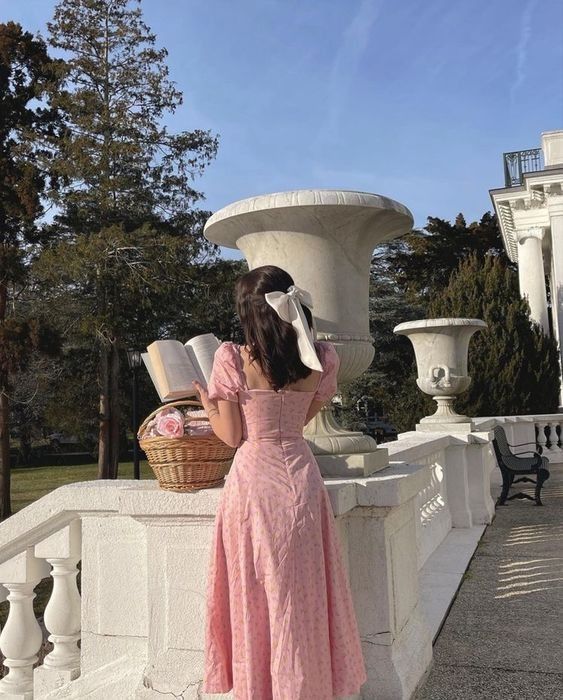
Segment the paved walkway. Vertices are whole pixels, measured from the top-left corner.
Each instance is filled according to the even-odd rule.
[[[542,497],[544,507],[537,507],[530,501],[514,500],[504,507],[497,507],[495,519],[485,532],[434,647],[434,662],[426,682],[416,696],[417,700],[558,700],[563,698],[563,467],[551,467],[551,476],[544,486]]]

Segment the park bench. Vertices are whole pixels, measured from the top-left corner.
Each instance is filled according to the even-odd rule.
[[[501,494],[496,505],[505,505],[507,500],[518,498],[525,498],[535,501],[536,505],[543,505],[540,496],[541,489],[544,483],[549,477],[550,473],[548,469],[549,462],[547,458],[534,451],[512,452],[510,448],[523,446],[536,443],[525,443],[514,445],[508,443],[504,429],[500,426],[496,426],[493,430],[494,436],[493,445],[498,465],[501,471],[503,483]],[[509,497],[508,493],[512,485],[519,482],[529,482],[535,484],[535,497],[522,492],[515,493]],[[536,476],[535,480],[526,476],[528,474]],[[532,455],[525,457],[520,455]]]

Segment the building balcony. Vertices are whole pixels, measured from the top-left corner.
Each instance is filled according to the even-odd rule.
[[[532,172],[537,172],[544,169],[544,160],[542,148],[535,148],[519,151],[504,153],[503,158],[505,183],[505,187],[515,187],[523,184],[523,177],[525,173]]]

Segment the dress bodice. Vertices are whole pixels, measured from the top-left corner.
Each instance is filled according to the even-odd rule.
[[[305,421],[309,407],[313,399],[324,401],[329,400],[336,392],[339,358],[333,344],[327,341],[315,341],[316,350],[323,369],[316,389],[311,391],[260,389],[250,389],[245,385],[240,348],[232,341],[224,341],[215,353],[212,371],[208,385],[209,398],[229,400],[238,402],[241,414],[243,440],[255,441],[260,440],[278,440],[288,438],[302,438]]]
[[[306,417],[314,392],[293,391],[253,390],[246,390],[240,393],[239,404],[241,409],[242,425],[242,438],[249,440],[265,439],[276,440],[286,438],[298,438],[302,437]]]

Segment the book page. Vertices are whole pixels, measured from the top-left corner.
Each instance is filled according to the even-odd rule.
[[[185,345],[186,351],[190,358],[192,363],[198,374],[200,383],[206,387],[211,374],[215,352],[222,342],[212,333],[207,333],[192,337]]]
[[[158,394],[160,401],[165,402],[160,392],[157,379],[149,357],[148,353],[141,353],[141,357],[148,371],[149,375]]]
[[[192,384],[193,380],[199,380],[199,374],[181,342],[176,340],[169,339],[153,341],[147,348],[158,392],[163,401],[192,396],[197,393]]]

